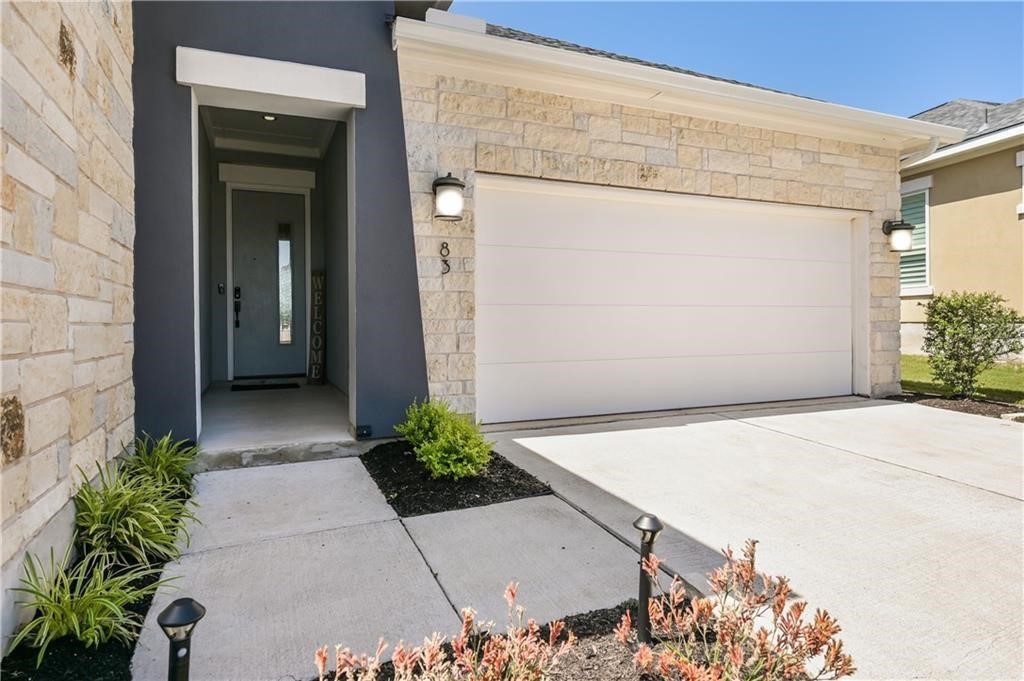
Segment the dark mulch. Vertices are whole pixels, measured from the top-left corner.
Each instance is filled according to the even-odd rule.
[[[631,652],[615,639],[613,631],[627,610],[631,612],[635,621],[636,611],[636,600],[630,600],[616,607],[591,612],[566,618],[567,628],[574,632],[578,638],[577,644],[560,658],[551,675],[552,681],[639,681],[645,678],[634,668]]]
[[[920,393],[905,392],[901,394],[888,397],[889,400],[914,403],[959,412],[998,418],[1005,414],[1024,412],[1024,406],[972,399],[955,399]]]
[[[72,637],[67,636],[55,641],[48,647],[41,666],[36,668],[38,650],[24,642],[5,657],[0,664],[0,676],[5,681],[131,681],[131,662],[135,646],[134,640],[129,644],[111,641],[96,648],[86,647],[83,643]],[[148,611],[152,600],[150,596],[129,607],[143,618]],[[155,581],[159,576],[150,576],[147,581]]]
[[[496,453],[492,453],[492,458],[486,469],[476,477],[454,480],[442,478],[434,479],[416,459],[406,441],[382,443],[361,456],[361,460],[389,503],[401,518],[481,506],[552,493],[550,487]]]

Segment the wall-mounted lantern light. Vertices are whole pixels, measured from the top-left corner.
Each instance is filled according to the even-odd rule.
[[[638,637],[641,643],[651,644],[651,633],[649,607],[652,587],[651,579],[644,570],[644,564],[651,555],[654,543],[664,527],[656,516],[649,514],[643,514],[634,521],[633,525],[641,534],[640,568],[637,627]]]
[[[169,640],[169,656],[168,681],[188,681],[189,677],[190,649],[190,642],[193,631],[196,625],[206,614],[206,608],[192,598],[182,598],[174,601],[158,615],[157,622]]]
[[[884,220],[883,225],[883,233],[887,235],[889,239],[890,250],[896,252],[903,252],[911,250],[913,243],[912,235],[914,229],[914,225],[903,221]]]
[[[449,173],[444,177],[437,178],[432,182],[432,187],[435,197],[435,218],[440,220],[457,221],[462,219],[463,215],[465,183]]]

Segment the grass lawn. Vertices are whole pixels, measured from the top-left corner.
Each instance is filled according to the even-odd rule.
[[[1000,364],[982,373],[979,379],[979,389],[980,397],[991,400],[1016,404],[1024,404],[1024,364]],[[902,375],[902,387],[906,391],[941,395],[945,394],[940,384],[933,379],[925,356],[903,355],[901,363]]]

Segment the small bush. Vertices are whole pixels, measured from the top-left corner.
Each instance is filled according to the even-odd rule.
[[[155,581],[160,569],[140,567],[115,572],[106,554],[88,556],[70,569],[70,548],[58,565],[51,550],[49,571],[42,570],[36,557],[30,554],[26,558],[26,576],[21,579],[23,586],[13,589],[29,596],[22,603],[34,609],[37,615],[13,639],[12,648],[26,640],[32,647],[39,648],[37,667],[41,662],[50,643],[64,636],[71,635],[91,647],[113,640],[131,643],[142,624],[142,616],[128,607],[153,594],[165,581]]]
[[[1024,350],[1024,318],[1005,304],[1005,299],[994,293],[955,292],[936,296],[926,305],[926,321],[923,348],[933,375],[955,397],[972,397],[975,393],[979,374],[993,365],[998,358]]]
[[[477,425],[464,416],[454,413],[444,401],[428,401],[421,403],[413,403],[407,411],[406,421],[396,427],[396,431],[403,435],[413,448],[417,458],[435,478],[442,477],[457,479],[478,475],[490,462],[492,444],[483,437]]]
[[[428,442],[435,440],[441,423],[457,417],[445,401],[439,400],[427,400],[421,403],[415,400],[408,408],[406,412],[406,419],[403,423],[396,426],[395,430],[406,439],[415,450]]]
[[[853,659],[844,652],[838,623],[826,611],[816,610],[812,623],[804,621],[805,601],[789,602],[791,591],[787,580],[757,573],[755,565],[756,541],[747,541],[741,558],[735,558],[730,548],[723,550],[726,564],[709,575],[712,597],[690,599],[677,576],[666,591],[649,601],[651,633],[659,643],[655,648],[639,642],[628,611],[616,631],[616,637],[634,653],[634,664],[646,675],[666,681],[726,679],[748,681],[771,681],[819,679],[836,679],[854,674]],[[644,572],[660,586],[660,560],[653,555],[643,563]]]
[[[185,440],[174,442],[169,434],[157,440],[145,435],[137,439],[134,452],[124,458],[124,468],[130,476],[144,478],[161,487],[173,496],[183,498],[191,495],[193,475],[191,467],[199,452],[198,447],[189,445]]]
[[[164,488],[147,476],[132,476],[123,466],[111,466],[105,469],[100,466],[96,486],[84,484],[75,496],[77,540],[84,553],[108,554],[122,565],[148,565],[178,558],[180,551],[176,543],[180,532],[187,542],[189,536],[183,521],[195,518],[189,507],[190,501],[169,495]]]
[[[550,622],[546,637],[535,621],[525,620],[524,609],[516,604],[517,583],[506,587],[505,598],[509,608],[509,622],[505,634],[492,633],[490,623],[478,624],[474,610],[467,608],[462,610],[462,624],[460,632],[451,639],[450,646],[445,646],[445,638],[437,633],[426,639],[421,646],[409,647],[400,642],[393,652],[394,681],[537,681],[550,678],[558,661],[575,643],[575,635],[566,631],[564,621]],[[339,681],[376,681],[383,678],[381,657],[387,646],[382,638],[374,655],[357,655],[339,645],[335,649],[335,679]],[[327,646],[316,649],[314,660],[320,681],[327,680]]]

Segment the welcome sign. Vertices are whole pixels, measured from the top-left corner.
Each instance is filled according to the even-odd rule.
[[[324,383],[325,379],[325,272],[321,270],[311,273],[311,314],[309,364],[307,375],[308,384],[320,385]]]

